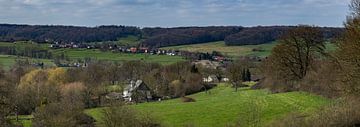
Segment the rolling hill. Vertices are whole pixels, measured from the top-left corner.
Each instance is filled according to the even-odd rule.
[[[269,55],[270,55],[272,49],[276,44],[276,42],[274,42],[266,44],[255,45],[235,46],[227,46],[224,41],[220,41],[216,42],[212,42],[200,44],[184,45],[178,46],[164,47],[161,49],[176,50],[180,50],[194,52],[210,53],[214,51],[217,51],[222,53],[223,55],[232,57],[247,56],[254,56],[265,57]],[[256,49],[258,50],[253,50]]]
[[[265,90],[252,90],[249,88],[243,88],[236,93],[233,89],[225,84],[220,84],[208,93],[203,92],[188,96],[195,99],[197,102],[184,103],[179,99],[175,99],[158,102],[145,103],[134,105],[130,105],[130,107],[142,112],[150,113],[165,126],[178,127],[186,125],[190,125],[202,127],[216,127],[228,125],[233,125],[237,122],[242,122],[244,126],[250,126],[245,122],[250,120],[253,124],[257,124],[262,126],[271,123],[272,121],[280,118],[291,112],[300,112],[310,114],[318,108],[331,102],[329,100],[322,97],[302,92],[294,92],[275,94],[271,94]],[[97,125],[101,126],[101,108],[92,109],[86,110],[86,113],[93,117],[97,120]]]

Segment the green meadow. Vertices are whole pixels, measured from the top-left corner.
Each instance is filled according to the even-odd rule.
[[[16,63],[16,60],[24,60],[26,59],[34,63],[41,63],[41,62],[45,64],[45,66],[55,66],[55,65],[52,60],[46,59],[34,59],[26,57],[19,57],[11,55],[0,55],[0,65],[2,65],[5,69],[9,69],[10,67]]]
[[[188,97],[194,98],[197,102],[184,103],[179,99],[175,99],[158,102],[143,103],[141,104],[133,105],[129,106],[143,113],[149,113],[164,126],[177,127],[188,125],[203,127],[216,127],[229,125],[233,125],[237,122],[256,121],[260,121],[256,124],[263,126],[268,124],[275,120],[283,117],[287,114],[293,112],[300,112],[310,114],[322,106],[329,104],[331,101],[322,97],[302,92],[293,92],[276,94],[272,94],[265,90],[252,90],[249,88],[243,88],[235,93],[234,89],[225,84],[221,84],[208,92],[209,93],[201,92]],[[86,109],[86,113],[93,117],[97,120],[97,125],[101,127],[101,112],[102,108]],[[253,116],[259,116],[259,119],[254,119]],[[244,125],[248,127],[252,125]]]
[[[154,62],[162,64],[170,64],[175,63],[180,61],[184,61],[186,60],[179,56],[177,56],[157,55],[139,54],[121,53],[108,51],[102,51],[95,49],[90,49],[92,50],[86,49],[49,49],[49,45],[50,44],[38,44],[30,42],[18,42],[14,43],[0,42],[0,46],[6,47],[13,46],[20,50],[25,47],[28,46],[32,46],[37,47],[43,49],[48,49],[54,54],[52,55],[59,55],[63,53],[64,53],[64,55],[75,61],[79,59],[81,59],[90,58],[100,60],[115,61],[122,62],[120,61],[142,60],[148,62]],[[38,61],[43,62],[48,65],[54,65],[53,60],[47,59],[34,59],[26,57],[20,57],[9,55],[0,55],[0,64],[1,64],[6,68],[8,68],[14,64],[16,59],[28,59],[34,62]],[[127,40],[131,40],[131,37],[130,39]]]
[[[276,41],[271,43],[256,45],[233,46],[227,46],[224,41],[219,41],[217,42],[213,42],[197,44],[185,45],[177,46],[163,47],[162,49],[174,50],[178,50],[194,52],[210,53],[214,51],[217,51],[222,53],[223,55],[235,58],[237,57],[244,56],[252,56],[265,57],[270,55],[271,53],[272,48],[276,46],[277,42]],[[332,51],[336,50],[336,45],[331,43],[327,42],[325,46],[328,51]]]
[[[255,45],[235,46],[227,46],[224,41],[220,41],[216,42],[213,42],[198,44],[187,45],[175,46],[161,48],[164,49],[181,50],[185,51],[196,52],[210,53],[214,51],[217,51],[222,53],[227,56],[233,57],[246,56],[255,56],[264,57],[268,56],[271,52],[272,48],[276,45],[276,42],[274,42],[266,44]],[[254,51],[252,50],[256,48],[257,49],[261,49],[261,51]]]

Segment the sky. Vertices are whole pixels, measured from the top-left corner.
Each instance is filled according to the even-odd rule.
[[[342,27],[348,13],[348,4],[351,0],[0,0],[0,23],[17,24],[48,25],[67,25],[88,26],[111,25],[121,25],[145,27],[167,27],[190,26],[256,26],[260,25],[264,26],[273,25],[293,25],[304,24],[321,26]]]

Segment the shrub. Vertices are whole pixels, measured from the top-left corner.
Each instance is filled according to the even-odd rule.
[[[140,114],[135,110],[127,106],[119,105],[114,105],[107,108],[106,108],[102,111],[103,117],[102,116],[103,125],[107,127],[157,127],[161,125],[155,121],[149,114]]]
[[[182,97],[181,100],[183,102],[196,102],[196,100],[192,98],[188,97]]]

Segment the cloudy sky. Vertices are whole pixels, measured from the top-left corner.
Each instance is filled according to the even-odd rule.
[[[350,0],[0,0],[0,23],[23,24],[73,25],[89,26],[108,25],[127,25],[144,27],[149,26],[153,27],[156,26],[166,27],[183,26],[199,26],[222,25],[237,25],[246,26],[269,25],[286,25],[309,24],[323,26],[341,26],[348,13],[348,4]]]

